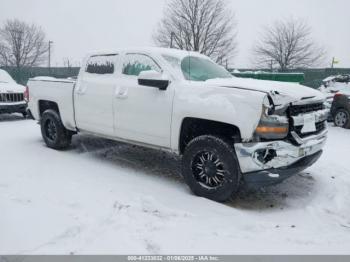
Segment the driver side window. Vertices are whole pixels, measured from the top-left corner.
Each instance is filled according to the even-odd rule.
[[[153,70],[161,73],[161,69],[157,63],[150,57],[146,55],[140,54],[127,54],[124,61],[123,66],[122,72],[124,75],[137,76],[143,71]]]

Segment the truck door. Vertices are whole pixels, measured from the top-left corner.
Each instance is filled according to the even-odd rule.
[[[106,55],[94,55],[87,59],[85,70],[81,70],[81,74],[77,83],[77,86],[74,93],[75,114],[76,124],[80,130],[105,135],[114,135],[113,97],[115,86],[116,77],[115,74],[115,66],[117,58],[117,54],[110,54]]]
[[[139,85],[137,78],[140,72],[150,70],[161,72],[162,68],[157,63],[151,56],[144,54],[134,53],[124,54],[123,60],[121,76],[119,77],[114,99],[116,136],[126,139],[162,147],[170,148],[170,143],[171,121],[174,90],[171,83],[166,90],[160,90],[154,87]]]

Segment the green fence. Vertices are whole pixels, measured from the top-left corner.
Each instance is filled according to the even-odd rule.
[[[322,80],[329,76],[334,75],[346,74],[350,74],[350,68],[325,68],[321,69],[300,69],[288,70],[287,72],[279,73],[272,72],[268,72],[268,70],[258,71],[255,72],[250,69],[241,69],[237,72],[233,72],[232,74],[239,77],[246,77],[265,80],[282,81],[293,82],[297,82],[310,87],[316,88],[321,86]]]
[[[247,78],[251,78],[263,80],[281,81],[284,82],[293,82],[300,83],[304,81],[304,73],[286,73],[266,72],[258,71],[254,72],[250,71],[245,71],[247,72],[233,72],[232,74],[237,77]]]
[[[233,74],[239,77],[246,77],[267,80],[281,81],[296,82],[315,88],[321,86],[322,80],[329,76],[333,75],[346,74],[350,74],[350,68],[327,68],[325,69],[303,69],[289,70],[288,72],[278,73],[270,73],[266,70],[268,72],[262,73],[261,71],[255,72],[250,69],[242,69],[237,72],[233,72]],[[45,67],[41,67],[25,68],[19,71],[15,68],[11,67],[7,67],[5,68],[1,68],[9,72],[12,77],[19,83],[26,84],[29,78],[37,76],[50,76],[60,78],[64,78],[77,76],[79,71],[79,67],[55,67],[50,69]]]
[[[29,78],[32,78],[38,76],[49,76],[59,78],[64,78],[77,76],[79,71],[79,67],[55,67],[51,68],[43,67],[23,68],[19,70],[17,68],[11,67],[4,67],[0,69],[2,69],[6,70],[13,78],[16,82],[22,84],[26,85],[27,82]]]
[[[350,68],[326,68],[324,69],[308,69],[302,70],[300,71],[304,73],[305,80],[301,83],[303,84],[310,87],[316,88],[321,86],[322,82],[322,80],[329,76],[336,75],[346,74],[350,74]],[[292,70],[289,72],[294,72],[299,70]]]

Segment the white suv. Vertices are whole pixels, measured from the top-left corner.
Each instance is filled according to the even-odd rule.
[[[25,118],[27,115],[27,102],[28,92],[25,87],[16,83],[9,74],[5,71],[0,69],[0,113],[21,113]]]

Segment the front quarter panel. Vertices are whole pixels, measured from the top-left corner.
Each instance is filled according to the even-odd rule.
[[[263,100],[266,94],[261,92],[236,88],[220,87],[211,85],[201,82],[194,82],[184,81],[180,83],[177,83],[174,102],[171,142],[172,150],[178,153],[181,128],[183,120],[188,117],[217,121],[234,125],[239,128],[241,135],[242,141],[248,141],[252,138],[253,132],[258,124],[261,116]]]

